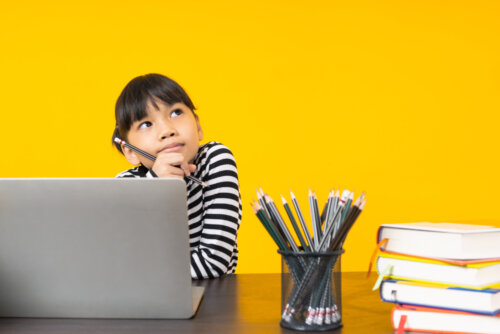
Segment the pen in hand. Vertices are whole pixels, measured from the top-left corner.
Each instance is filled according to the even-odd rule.
[[[139,154],[153,161],[153,162],[156,161],[156,157],[132,145],[117,137],[115,137],[114,140],[117,144],[123,145],[134,151]],[[187,178],[205,187],[207,186],[207,184],[197,178],[190,175],[191,176],[187,176]]]

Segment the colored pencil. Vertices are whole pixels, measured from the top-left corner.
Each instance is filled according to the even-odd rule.
[[[293,251],[298,252],[300,251],[284,221],[271,198],[268,196],[265,197],[266,202],[270,205],[271,210],[274,214],[275,218],[276,217],[277,221],[281,228]]]
[[[281,195],[282,200],[283,204],[284,207],[295,231],[297,236],[304,251],[308,252],[311,250],[310,249],[307,244],[293,215],[288,204],[283,196]]]
[[[293,205],[302,227],[305,236],[307,240],[308,244],[311,249],[313,249],[313,242],[310,235],[303,215],[302,214],[300,207],[296,198],[292,191],[290,190]]]
[[[313,202],[312,192],[310,188],[309,190],[308,199],[310,211],[311,222],[313,235],[312,236],[313,243],[312,246],[313,250],[316,251],[316,248],[319,241],[318,236],[318,225],[316,221],[316,217],[315,210]]]

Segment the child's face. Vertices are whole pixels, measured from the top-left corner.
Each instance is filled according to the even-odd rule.
[[[199,141],[204,137],[199,122],[190,109],[183,103],[176,103],[170,106],[159,100],[154,101],[160,109],[156,109],[150,102],[147,106],[147,116],[144,118],[133,123],[127,135],[127,141],[131,144],[148,153],[156,156],[161,152],[174,152],[183,154],[185,163],[192,163],[199,147]],[[135,165],[141,163],[149,169],[154,165],[152,161],[134,152],[127,148],[123,147],[125,155],[130,162]]]

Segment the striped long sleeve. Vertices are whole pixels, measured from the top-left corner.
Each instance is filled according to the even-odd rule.
[[[188,184],[188,210],[191,250],[191,274],[193,278],[209,278],[218,277],[226,273],[234,273],[238,258],[238,252],[236,239],[241,217],[241,204],[237,171],[234,158],[230,150],[220,143],[210,142],[201,147],[194,162],[197,166],[194,176],[199,178],[206,183],[208,187],[203,187],[191,181]]]
[[[242,214],[242,209],[237,170],[234,158],[230,150],[222,144],[215,142],[210,142],[200,147],[194,161],[197,168],[193,175],[206,183],[205,187],[187,179],[187,198],[189,229],[189,238],[191,254],[191,275],[194,279],[213,278],[234,272],[238,261],[237,232],[239,228]],[[140,166],[121,173],[116,177],[155,177],[145,166]]]

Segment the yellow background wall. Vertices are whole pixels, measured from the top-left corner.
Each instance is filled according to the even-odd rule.
[[[156,71],[174,78],[187,90],[198,109],[207,140],[218,140],[232,149],[238,163],[244,212],[239,236],[240,258],[238,273],[280,271],[280,263],[273,244],[251,210],[249,203],[255,198],[255,188],[261,186],[278,202],[280,192],[288,197],[292,188],[305,210],[309,186],[317,193],[322,204],[332,187],[367,191],[368,204],[344,245],[343,270],[365,270],[375,241],[378,224],[412,221],[461,221],[498,224],[499,154],[500,3],[496,1],[403,1],[399,0],[357,1],[125,1],[5,1],[0,12],[1,120],[0,143],[2,150],[0,177],[111,177],[130,166],[111,146],[110,138],[114,125],[114,103],[124,85],[135,76]]]

